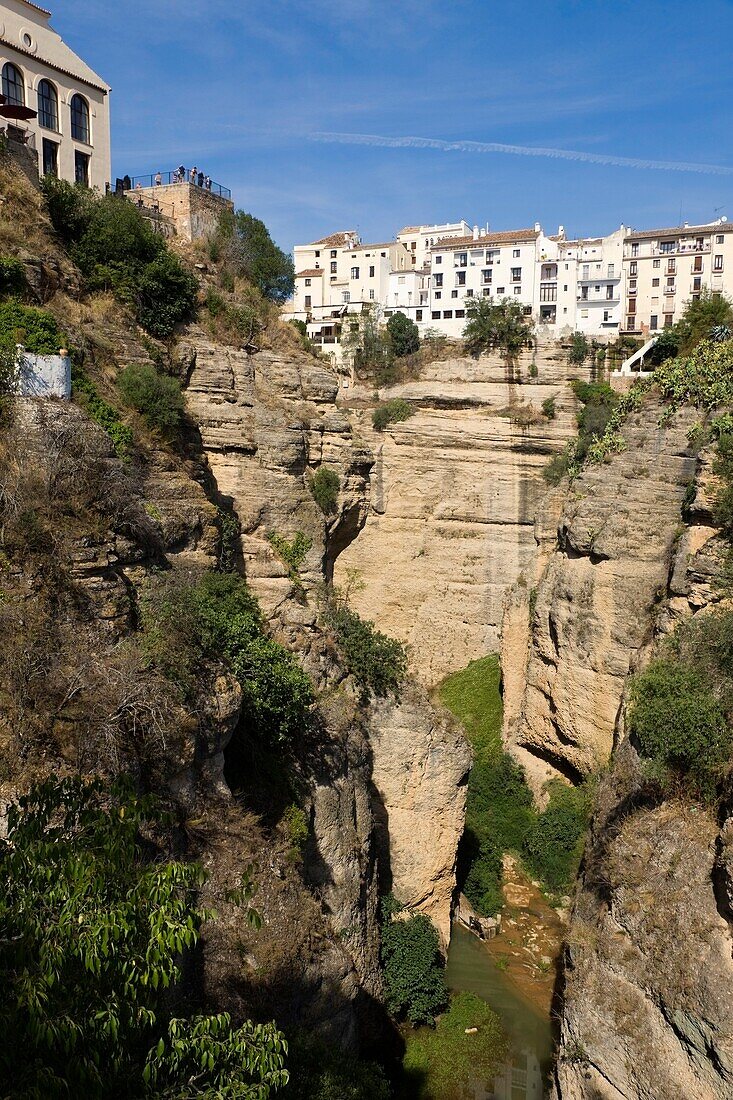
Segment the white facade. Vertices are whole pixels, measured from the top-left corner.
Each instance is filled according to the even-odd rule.
[[[461,222],[403,228],[392,242],[364,246],[354,231],[337,233],[295,250],[296,290],[286,314],[305,320],[314,342],[338,347],[343,316],[377,304],[385,321],[396,310],[403,312],[424,332],[431,328],[457,340],[464,334],[467,302],[474,298],[515,299],[545,337],[563,338],[575,331],[606,342],[626,331],[646,335],[676,321],[686,302],[706,289],[733,297],[733,225],[723,219],[707,225],[638,232],[623,226],[604,237],[568,239],[562,225],[556,235],[546,235],[538,222],[531,228],[496,232]]]
[[[7,125],[9,137],[21,140],[36,149],[40,174],[50,173],[72,182],[83,182],[103,192],[111,177],[109,86],[70,49],[50,25],[50,13],[28,0],[4,0],[0,6],[0,72],[2,76],[2,90],[7,102],[25,106],[37,112],[37,117],[28,121],[0,120],[0,125]]]

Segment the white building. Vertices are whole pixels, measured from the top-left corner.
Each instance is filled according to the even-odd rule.
[[[449,223],[404,227],[396,236],[397,241],[404,245],[411,257],[411,266],[417,269],[424,268],[429,261],[431,249],[442,240],[448,238],[466,236],[471,233],[471,226],[464,220],[454,223]]]
[[[7,121],[7,137],[22,142],[37,152],[39,173],[56,175],[71,182],[78,181],[103,191],[111,176],[109,85],[73,52],[50,25],[50,13],[28,0],[4,0],[0,6],[0,53],[1,91],[7,103],[37,111],[37,117],[27,121]]]
[[[678,320],[687,302],[700,296],[703,290],[733,296],[733,224],[722,218],[715,222],[699,225],[689,225],[637,232],[629,231],[624,239],[623,252],[625,302],[621,331],[644,335],[672,325]]]

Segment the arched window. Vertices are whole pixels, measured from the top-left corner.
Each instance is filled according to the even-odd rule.
[[[89,107],[87,102],[81,95],[75,94],[71,101],[71,126],[72,138],[90,145],[90,122]]]
[[[3,68],[2,73],[2,93],[6,98],[7,102],[12,105],[25,106],[25,94],[23,76],[21,72],[16,66],[11,63],[6,63]]]
[[[59,130],[58,119],[58,98],[55,87],[48,81],[44,79],[38,84],[38,115],[40,126],[55,131]]]

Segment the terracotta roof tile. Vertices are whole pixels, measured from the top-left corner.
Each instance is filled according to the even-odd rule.
[[[362,244],[358,246],[352,251],[361,251],[388,248],[400,244],[400,242],[394,241],[383,242],[368,244]]]
[[[305,277],[322,276],[324,273],[324,269],[318,268],[314,269],[305,269],[295,274],[295,278]]]
[[[459,248],[480,248],[498,244],[525,241],[534,241],[540,236],[539,231],[532,229],[524,229],[511,231],[493,232],[474,240],[473,235],[447,238],[437,241],[430,251],[438,251]]]
[[[398,236],[410,233],[411,234],[417,233],[421,230],[421,226],[408,226],[403,228],[399,231]]]
[[[337,247],[346,245],[352,239],[358,239],[358,234],[354,231],[341,231],[332,234],[321,239],[311,242],[311,246]]]

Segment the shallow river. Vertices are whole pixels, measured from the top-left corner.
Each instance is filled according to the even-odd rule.
[[[476,1100],[541,1100],[544,1095],[543,1087],[551,1062],[552,1038],[549,1014],[543,1014],[519,993],[508,974],[497,965],[487,946],[460,925],[454,923],[449,950],[446,975],[450,988],[457,991],[470,991],[483,998],[500,1016],[512,1043],[511,1058],[494,1081],[475,1093]]]

